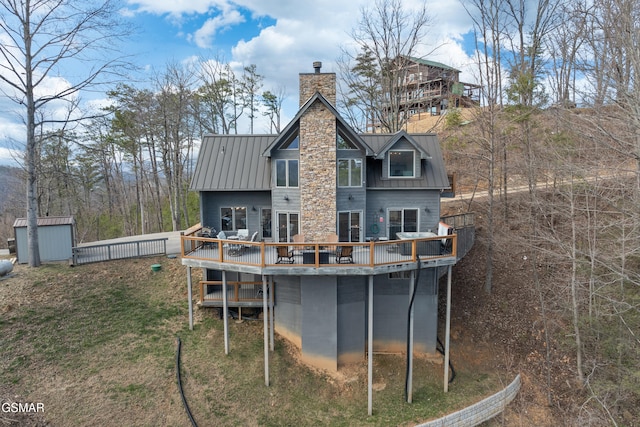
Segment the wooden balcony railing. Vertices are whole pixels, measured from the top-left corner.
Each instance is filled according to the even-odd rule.
[[[441,236],[385,241],[355,242],[307,242],[303,243],[281,242],[252,242],[240,240],[199,237],[196,230],[189,235],[183,235],[181,241],[182,258],[228,264],[246,265],[264,268],[269,267],[313,267],[317,268],[326,267],[342,268],[357,267],[375,267],[389,265],[395,265],[413,262],[446,258],[455,258],[457,253],[457,235]]]

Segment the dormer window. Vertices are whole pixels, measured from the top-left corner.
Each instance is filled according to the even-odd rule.
[[[388,176],[392,178],[415,178],[415,152],[412,150],[391,150],[389,153],[389,161],[388,163],[389,167]]]

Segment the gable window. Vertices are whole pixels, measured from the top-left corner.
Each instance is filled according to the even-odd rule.
[[[282,147],[283,149],[292,150],[298,150],[299,148],[299,136],[295,135],[292,139],[288,140]]]
[[[240,229],[246,229],[247,227],[246,207],[221,207],[221,231],[232,231]]]
[[[350,141],[343,136],[339,130],[337,133],[336,148],[342,150],[357,150],[358,148]]]
[[[338,159],[338,187],[362,187],[362,159]]]
[[[298,160],[290,159],[277,159],[276,162],[276,187],[298,187]]]
[[[414,151],[410,150],[391,150],[389,153],[389,177],[396,177],[411,178],[415,177],[415,168]]]

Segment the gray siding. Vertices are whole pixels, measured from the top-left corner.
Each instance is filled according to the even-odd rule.
[[[271,206],[271,199],[269,191],[256,192],[258,191],[250,192],[201,192],[201,225],[209,227],[213,227],[218,231],[222,230],[220,212],[221,207],[247,207],[247,226],[250,233],[260,231],[260,208]]]
[[[423,232],[430,231],[437,232],[437,228],[440,218],[440,197],[438,192],[423,190],[399,190],[387,190],[369,191],[367,195],[366,206],[366,237],[388,237],[387,222],[387,210],[390,208],[413,208],[418,209],[418,216],[419,224],[418,231]],[[372,229],[373,224],[377,224],[379,232],[376,236]],[[380,216],[384,221],[380,223]]]

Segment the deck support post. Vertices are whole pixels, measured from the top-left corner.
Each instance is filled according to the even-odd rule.
[[[369,274],[368,281],[368,351],[368,415],[372,416],[372,394],[373,372],[373,299],[373,276]]]
[[[223,313],[224,333],[224,337],[225,355],[229,355],[229,347],[228,324],[228,308],[227,287],[227,283],[226,272],[224,269],[222,272],[222,280],[223,302]]]
[[[192,285],[192,270],[190,266],[188,266],[187,269],[187,276],[188,298],[189,321],[189,330],[193,330],[193,308]]]
[[[409,326],[408,347],[407,349],[408,353],[407,357],[408,361],[408,374],[406,388],[407,386],[406,394],[407,402],[412,404],[412,389],[413,367],[413,358],[414,336],[414,306],[412,303],[412,298],[416,284],[415,279],[416,275],[414,270],[410,270],[409,297]]]
[[[264,366],[265,384],[268,388],[270,382],[269,379],[269,331],[268,323],[269,325],[268,312],[269,314],[268,306],[267,283],[267,276],[263,275],[262,278],[262,287],[263,307],[264,341]]]
[[[446,314],[445,336],[444,367],[444,393],[448,392],[449,374],[449,360],[450,338],[451,302],[451,284],[452,266],[449,264],[447,274],[447,291]]]
[[[270,350],[274,352],[274,294],[274,285],[273,278],[272,276],[268,286],[269,290],[270,304],[269,310],[270,314]]]

